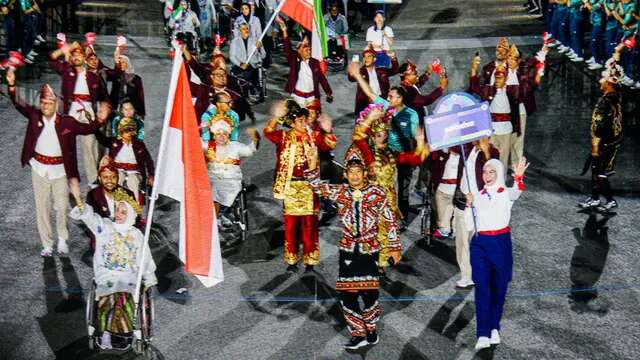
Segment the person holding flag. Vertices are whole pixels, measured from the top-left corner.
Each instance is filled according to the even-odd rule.
[[[307,103],[316,99],[320,99],[320,85],[326,93],[328,103],[333,103],[333,93],[323,70],[322,70],[320,61],[312,56],[312,49],[308,39],[306,37],[298,46],[297,53],[294,53],[288,34],[287,27],[283,20],[279,19],[278,23],[283,34],[284,51],[289,65],[289,69],[288,80],[284,90],[302,107],[305,107]]]

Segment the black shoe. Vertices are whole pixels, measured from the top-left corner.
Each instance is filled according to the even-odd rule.
[[[288,266],[287,265],[286,272],[291,273],[296,273],[298,272],[298,268],[297,264],[293,264]]]
[[[314,272],[314,266],[312,265],[306,265],[305,268],[305,273],[310,273]]]
[[[365,337],[359,337],[353,336],[344,346],[345,349],[349,349],[353,350],[361,348],[368,345],[368,343]]]
[[[376,345],[379,341],[379,338],[376,330],[372,332],[367,334],[366,340],[368,344],[372,345]]]

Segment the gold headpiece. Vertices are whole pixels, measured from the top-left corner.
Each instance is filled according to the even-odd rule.
[[[506,37],[501,37],[498,42],[497,47],[496,45],[496,50],[500,50],[509,51],[509,43]]]
[[[118,124],[117,131],[118,129],[118,134],[120,134],[124,131],[129,130],[131,130],[137,133],[137,125],[135,119],[134,119],[130,117],[123,117]]]
[[[512,44],[509,50],[509,55],[507,56],[514,58],[520,58],[520,53],[516,45],[514,44]]]
[[[138,202],[129,194],[122,188],[118,187],[114,192],[113,196],[116,203],[120,201],[122,201],[126,202],[133,208],[137,215],[141,215],[141,208]]]

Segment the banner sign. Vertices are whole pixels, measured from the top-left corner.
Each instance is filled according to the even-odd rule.
[[[452,111],[425,116],[425,129],[430,149],[434,151],[474,141],[492,135],[491,113],[487,101],[462,108],[458,108]]]
[[[373,4],[402,4],[402,0],[368,0],[368,3]]]

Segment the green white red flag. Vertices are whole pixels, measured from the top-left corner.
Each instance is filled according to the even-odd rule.
[[[320,61],[323,72],[326,68],[324,58],[328,55],[327,40],[327,35],[322,12],[322,0],[282,0],[285,1],[281,11],[312,33],[311,45],[312,49],[312,57]]]

